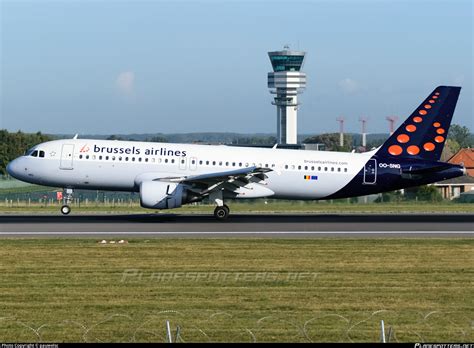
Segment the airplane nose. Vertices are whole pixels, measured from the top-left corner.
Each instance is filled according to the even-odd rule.
[[[12,161],[7,165],[6,169],[9,175],[17,179],[19,179],[19,161],[20,160],[16,159]]]

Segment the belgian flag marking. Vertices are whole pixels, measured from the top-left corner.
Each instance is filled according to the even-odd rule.
[[[307,180],[316,180],[319,178],[316,176],[304,175],[304,179]]]

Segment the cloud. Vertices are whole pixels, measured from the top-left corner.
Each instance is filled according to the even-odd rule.
[[[338,83],[338,84],[342,91],[348,94],[353,94],[360,90],[360,86],[359,83],[354,80],[350,78],[346,78],[342,80]]]
[[[134,88],[135,76],[134,72],[128,71],[124,72],[121,72],[118,76],[116,80],[116,85],[119,91],[125,95],[128,96],[133,96],[134,92]]]

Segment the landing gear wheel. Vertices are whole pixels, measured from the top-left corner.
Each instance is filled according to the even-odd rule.
[[[64,215],[68,215],[70,213],[71,209],[68,205],[63,205],[61,208],[61,213]]]
[[[216,219],[222,221],[222,220],[226,220],[229,216],[229,212],[230,212],[229,208],[225,205],[223,206],[217,206],[214,211],[214,215]]]

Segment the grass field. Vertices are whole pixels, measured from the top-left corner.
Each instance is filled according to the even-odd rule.
[[[230,202],[231,213],[380,213],[384,214],[399,213],[474,213],[474,204],[468,203],[441,202],[437,203],[415,202],[391,203],[362,203],[358,204],[341,202],[333,203],[329,202],[281,201],[269,201],[267,205],[262,201],[242,201],[238,202]],[[137,202],[109,205],[90,202],[79,205],[75,204],[71,205],[73,214],[91,214],[95,213],[104,214],[147,213],[153,213],[153,210],[141,208]],[[22,214],[26,213],[41,214],[58,214],[61,204],[31,204],[11,202],[11,204],[0,201],[0,212],[8,214]],[[178,214],[207,213],[212,214],[215,206],[204,204],[186,205],[181,208],[161,211],[167,214],[171,213]]]
[[[379,327],[381,318],[392,331],[391,341],[405,342],[474,341],[474,239],[336,239],[280,240],[259,239],[211,240],[136,239],[126,244],[102,245],[91,239],[2,239],[0,243],[0,341],[147,342],[165,342],[165,321],[170,320],[173,331],[180,326],[180,341],[189,342],[229,341],[286,342],[350,341],[379,342]]]

